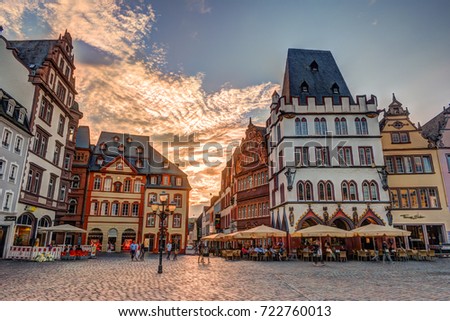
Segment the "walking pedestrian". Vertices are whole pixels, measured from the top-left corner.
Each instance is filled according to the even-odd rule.
[[[209,259],[208,260],[208,264],[210,264],[210,260],[209,256],[210,256],[209,248],[206,244],[202,249],[202,254],[203,258],[202,259],[202,263],[205,263],[205,258]]]
[[[131,261],[133,261],[135,258],[137,247],[138,247],[134,240],[133,240],[130,246]]]
[[[198,245],[198,263],[204,263],[203,252],[203,246],[201,242]]]
[[[140,246],[140,254],[139,259],[140,261],[144,261],[145,252],[144,249],[144,243],[141,243]]]
[[[385,258],[391,262],[389,263],[393,263],[392,259],[391,259],[389,250],[388,245],[386,241],[383,241],[382,245],[383,257],[383,263],[385,262]]]
[[[316,240],[313,244],[313,251],[314,265],[317,266],[318,264],[319,259],[321,263],[323,265],[324,265],[320,243]]]
[[[170,260],[170,258],[172,250],[172,243],[169,241],[167,244],[166,249],[168,254],[167,255],[167,260]]]
[[[178,243],[174,243],[173,248],[174,254],[173,256],[173,260],[177,260],[177,257],[179,253],[179,245]]]

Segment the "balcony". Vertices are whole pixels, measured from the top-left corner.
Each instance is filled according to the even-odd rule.
[[[259,186],[253,188],[238,192],[237,195],[237,202],[240,202],[245,200],[257,198],[262,197],[268,197],[269,195],[269,186],[270,185],[267,184]]]

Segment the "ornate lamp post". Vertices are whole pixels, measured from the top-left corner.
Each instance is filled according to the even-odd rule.
[[[173,213],[176,208],[176,204],[173,200],[169,205],[168,200],[168,194],[163,191],[159,196],[159,202],[152,202],[151,207],[154,214],[160,218],[160,223],[159,230],[160,234],[159,243],[159,258],[158,273],[163,273],[162,264],[162,258],[164,247],[162,244],[164,237],[166,229],[164,225],[165,221],[168,216],[173,214]]]

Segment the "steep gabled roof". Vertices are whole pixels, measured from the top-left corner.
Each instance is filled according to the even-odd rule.
[[[32,135],[30,128],[29,120],[28,120],[26,108],[24,107],[13,97],[0,88],[0,116],[3,117],[16,126],[23,130],[28,134]],[[11,98],[15,101],[16,105],[12,114],[12,116],[7,113],[8,103]],[[22,123],[18,121],[19,115],[21,109],[23,110],[24,116],[23,114],[24,119]]]
[[[24,41],[8,41],[9,45],[17,50],[19,59],[21,59],[24,64],[29,67],[33,65],[37,68],[41,67],[46,58],[50,51],[58,42],[57,40],[26,40]]]
[[[333,104],[339,104],[339,97],[345,96],[350,97],[352,103],[354,103],[350,92],[338,67],[330,51],[298,49],[294,49],[290,48],[288,52],[282,92],[282,96],[291,97],[300,97],[301,104],[306,104],[306,97],[316,97],[318,103],[321,104],[324,96],[333,97]],[[303,91],[301,87],[307,87],[307,91]],[[334,93],[333,88],[337,88],[338,92]]]
[[[444,110],[434,117],[422,126],[422,135],[426,138],[430,139],[431,141],[435,142],[439,141],[442,135],[441,131],[445,128],[450,117],[450,106],[443,109]]]

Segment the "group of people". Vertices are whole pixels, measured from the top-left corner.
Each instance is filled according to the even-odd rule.
[[[247,247],[243,245],[241,251],[242,255],[250,255],[253,253],[257,253],[257,254],[262,256],[267,254],[267,253],[271,254],[273,258],[277,259],[285,254],[286,250],[283,244],[279,244],[275,246],[271,246],[267,245],[263,247],[261,244],[254,247],[253,246]]]
[[[176,243],[173,244],[169,241],[166,246],[167,256],[167,260],[171,260],[170,259],[173,251],[173,260],[177,260],[177,257],[179,253],[179,245]]]
[[[198,245],[196,253],[197,251],[198,255],[198,263],[200,263],[204,264],[207,258],[208,264],[210,264],[210,260],[209,255],[210,257],[210,251],[208,246],[206,243],[204,244],[200,242]]]
[[[133,240],[130,246],[130,249],[131,261],[144,261],[144,257],[145,253],[144,249],[144,245],[143,243],[139,245]]]

